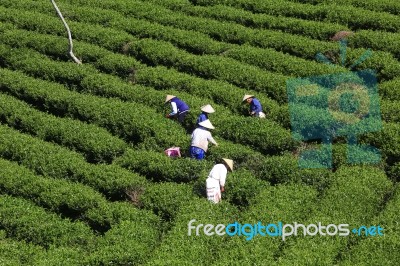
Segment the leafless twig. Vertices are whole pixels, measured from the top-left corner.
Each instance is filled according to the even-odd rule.
[[[69,54],[72,58],[77,64],[82,64],[82,62],[74,55],[73,50],[73,45],[71,32],[68,25],[65,20],[62,14],[59,9],[54,0],[51,0],[52,3],[58,15],[62,21],[66,29],[68,34],[69,44]]]

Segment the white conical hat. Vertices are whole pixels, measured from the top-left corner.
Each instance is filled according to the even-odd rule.
[[[166,98],[165,103],[166,103],[172,99],[176,97],[177,96],[171,95],[167,95]]]
[[[249,98],[254,97],[254,95],[244,95],[242,102],[243,101],[244,101]]]
[[[223,161],[227,164],[231,171],[233,171],[233,160],[225,158],[222,158]]]
[[[214,113],[215,111],[211,105],[209,104],[206,105],[201,107],[201,111],[205,112],[206,113]]]
[[[211,123],[209,119],[208,119],[206,120],[205,120],[199,123],[199,125],[208,129],[215,129],[215,128]]]

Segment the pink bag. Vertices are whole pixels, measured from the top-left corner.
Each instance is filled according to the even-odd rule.
[[[169,148],[164,151],[167,156],[170,157],[181,157],[180,148],[181,147],[173,147]]]

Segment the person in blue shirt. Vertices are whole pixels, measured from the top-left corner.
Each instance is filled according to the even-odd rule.
[[[166,97],[165,104],[168,103],[172,104],[171,105],[171,113],[167,114],[166,117],[169,118],[174,118],[178,120],[178,122],[182,124],[189,110],[189,106],[183,101],[177,97],[173,95],[167,95]]]
[[[201,110],[202,112],[199,116],[196,122],[196,124],[200,124],[199,123],[204,121],[208,119],[208,114],[214,113],[215,111],[211,105],[209,104],[206,105],[201,107]]]
[[[265,113],[263,113],[262,108],[262,106],[259,100],[257,99],[252,95],[245,95],[243,98],[242,102],[247,102],[245,103],[250,104],[250,107],[249,114],[252,116],[263,118],[265,118]]]

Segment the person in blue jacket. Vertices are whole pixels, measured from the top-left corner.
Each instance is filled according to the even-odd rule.
[[[177,97],[173,95],[167,95],[166,97],[165,104],[168,103],[172,104],[171,105],[171,113],[167,114],[166,117],[169,118],[173,118],[177,119],[179,123],[183,123],[184,120],[189,110],[189,106],[183,101]]]
[[[252,116],[263,118],[265,118],[265,114],[262,110],[262,106],[259,100],[257,99],[252,95],[245,95],[243,98],[242,102],[248,102],[246,103],[250,104],[250,109],[249,114]]]
[[[211,105],[209,104],[206,105],[201,107],[201,109],[202,113],[199,116],[196,122],[196,124],[198,124],[208,119],[209,119],[208,114],[214,113],[215,111]]]

